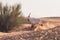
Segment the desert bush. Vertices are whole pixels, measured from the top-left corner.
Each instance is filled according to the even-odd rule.
[[[19,4],[11,6],[6,5],[4,6],[3,7],[2,3],[0,3],[0,31],[3,32],[7,32],[15,27],[16,27],[24,22],[24,19],[22,15],[21,9],[21,5]]]

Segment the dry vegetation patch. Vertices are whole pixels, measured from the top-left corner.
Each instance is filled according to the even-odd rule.
[[[34,31],[38,31],[45,30],[56,27],[54,24],[50,23],[44,23],[43,25],[42,23],[42,27],[40,24],[35,25],[36,27]]]

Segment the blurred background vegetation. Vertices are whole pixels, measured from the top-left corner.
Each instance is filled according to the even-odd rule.
[[[11,6],[5,5],[4,7],[2,3],[0,3],[0,31],[3,32],[7,32],[14,28],[15,27],[19,26],[20,24],[25,23],[25,19],[22,13],[21,6],[20,4],[15,5]]]

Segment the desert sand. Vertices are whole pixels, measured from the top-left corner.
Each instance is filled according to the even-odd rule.
[[[43,24],[43,27],[38,24],[33,25],[37,27],[31,28],[31,24],[23,24],[22,27],[15,28],[8,33],[6,33],[0,32],[0,40],[60,40],[60,18],[56,19],[58,18],[50,19],[52,18],[42,18],[44,19],[40,19],[42,20],[46,22],[46,23]],[[34,32],[34,30],[35,30],[35,31]]]

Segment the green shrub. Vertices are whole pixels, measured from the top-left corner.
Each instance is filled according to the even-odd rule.
[[[2,6],[2,3],[0,3],[0,31],[3,32],[7,32],[13,28],[18,26],[18,25],[23,23],[24,22],[24,18],[22,16],[21,9],[21,5],[18,4],[13,6],[7,6],[9,5]]]

